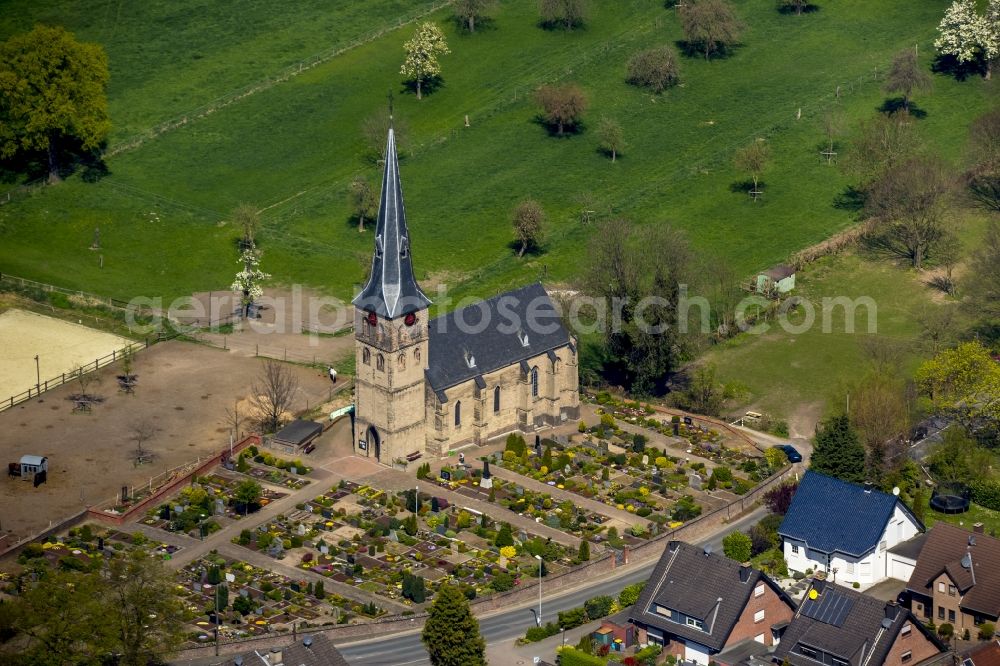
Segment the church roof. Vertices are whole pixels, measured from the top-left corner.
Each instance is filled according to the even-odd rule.
[[[431,302],[418,286],[413,273],[402,191],[399,172],[394,130],[389,128],[385,156],[385,162],[375,234],[375,249],[370,275],[366,285],[353,301],[355,307],[391,319],[425,308]]]
[[[526,360],[570,344],[570,337],[544,287],[539,282],[451,312],[429,322],[429,342],[427,379],[432,389],[441,396],[446,389],[495,370],[520,363],[526,368]]]

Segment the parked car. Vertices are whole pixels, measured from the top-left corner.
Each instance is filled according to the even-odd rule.
[[[786,444],[778,447],[785,453],[790,463],[797,463],[802,462],[803,459],[801,455],[792,445]]]

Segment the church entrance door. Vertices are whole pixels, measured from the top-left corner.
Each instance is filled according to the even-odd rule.
[[[381,457],[381,443],[379,433],[374,426],[369,426],[368,433],[368,438],[369,446],[373,448],[376,459],[381,462],[380,455]]]

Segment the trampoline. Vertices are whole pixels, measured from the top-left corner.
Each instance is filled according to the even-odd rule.
[[[930,504],[931,508],[938,512],[946,514],[960,514],[968,511],[970,506],[969,491],[950,488],[939,492],[935,490],[930,500]]]

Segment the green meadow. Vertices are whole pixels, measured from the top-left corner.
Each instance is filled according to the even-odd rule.
[[[544,276],[547,282],[571,282],[578,273],[592,231],[579,214],[585,209],[643,224],[672,224],[682,228],[705,256],[749,275],[853,223],[855,213],[834,206],[849,181],[820,157],[822,115],[839,108],[851,125],[874,114],[885,98],[878,76],[899,49],[916,47],[929,67],[936,24],[947,3],[849,0],[822,2],[820,11],[799,17],[777,13],[772,0],[747,0],[736,4],[747,27],[742,45],[727,59],[681,58],[682,85],[656,97],[624,83],[626,61],[640,49],[681,39],[676,14],[649,0],[593,2],[585,29],[555,33],[539,28],[534,0],[504,0],[490,25],[470,36],[457,30],[446,7],[430,15],[445,30],[452,53],[442,58],[443,86],[420,101],[404,90],[399,74],[403,43],[413,32],[412,18],[433,3],[378,0],[363,3],[165,2],[130,3],[12,2],[0,22],[1,37],[40,21],[63,24],[83,39],[104,43],[111,61],[111,151],[165,122],[190,116],[192,120],[108,158],[110,175],[94,184],[73,176],[57,186],[39,188],[0,207],[0,267],[6,272],[117,297],[143,294],[171,297],[228,286],[236,267],[235,232],[224,220],[241,200],[263,208],[263,267],[280,283],[302,283],[345,298],[363,276],[373,238],[354,228],[346,196],[347,183],[358,173],[378,181],[379,171],[362,158],[361,122],[394,94],[395,113],[410,129],[401,169],[418,276],[447,281],[458,295],[485,295]],[[920,132],[936,152],[959,158],[970,119],[989,106],[994,84],[936,76],[934,91],[918,97]],[[550,137],[537,121],[532,91],[545,82],[577,82],[591,99],[582,133],[564,138]],[[541,201],[548,215],[543,253],[517,259],[509,247],[511,207],[527,196]],[[746,177],[730,165],[734,149],[760,136],[772,145],[764,198],[756,204],[730,186]],[[298,62],[360,42],[317,66],[196,118],[199,109],[286,72]],[[627,149],[614,165],[598,151],[594,128],[603,115],[619,120],[625,131]],[[101,228],[104,268],[89,247],[95,226]]]

